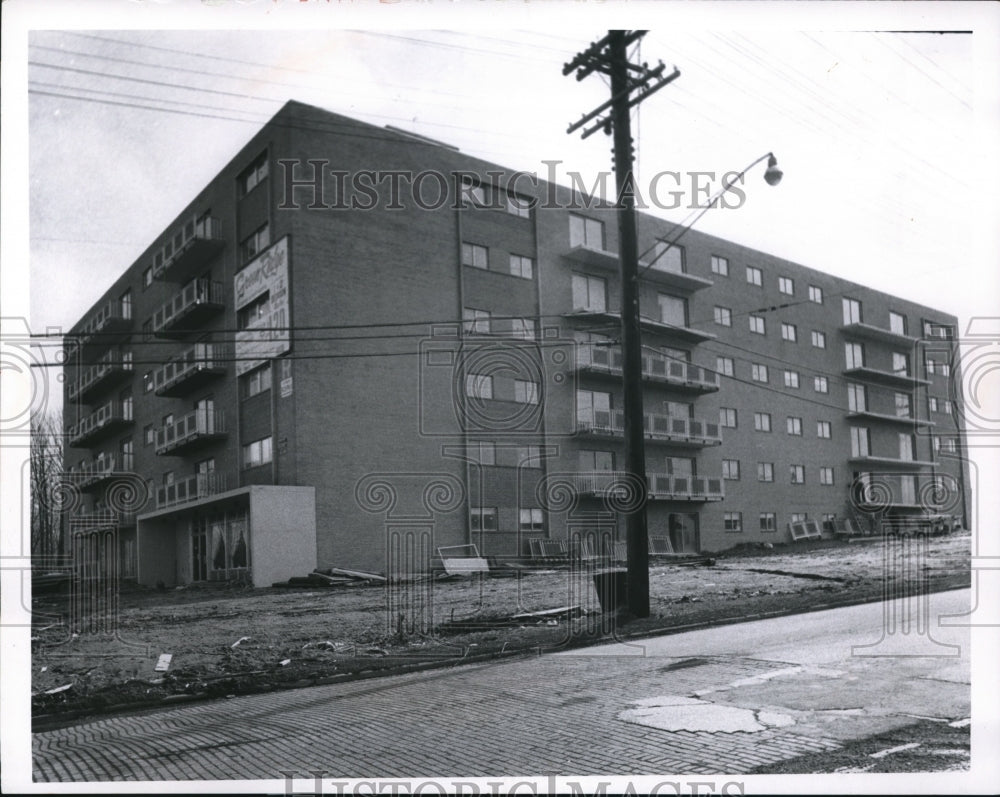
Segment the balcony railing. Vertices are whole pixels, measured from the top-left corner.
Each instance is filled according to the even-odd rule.
[[[667,383],[672,386],[700,392],[711,392],[719,389],[719,377],[716,372],[693,364],[669,357],[647,350],[642,353],[642,375],[645,380]],[[577,367],[582,370],[617,376],[622,376],[623,356],[620,348],[595,344],[585,344],[577,347]]]
[[[865,419],[903,425],[908,427],[921,426],[932,426],[936,425],[933,421],[921,419],[908,415],[893,415],[885,413],[881,413],[864,410],[852,411],[847,414],[848,419]]]
[[[101,437],[112,430],[132,423],[132,405],[115,400],[106,403],[77,423],[70,426],[67,430],[70,446],[75,447],[88,447],[91,442]]]
[[[218,410],[196,409],[173,422],[157,429],[155,439],[155,450],[158,455],[176,454],[200,444],[227,436],[224,411]]]
[[[212,472],[212,473],[197,474],[171,484],[158,487],[156,494],[156,504],[158,510],[171,506],[192,501],[225,492],[227,488],[227,480],[225,474]]]
[[[717,422],[708,422],[703,420],[651,413],[644,413],[644,437],[651,441],[682,445],[705,446],[719,445],[722,441],[720,427]],[[624,413],[620,411],[595,411],[590,418],[577,418],[577,433],[618,437],[624,436]]]
[[[911,468],[918,468],[931,467],[934,463],[930,461],[913,459],[904,459],[897,457],[878,456],[869,454],[863,455],[853,455],[847,460],[854,464],[862,465],[866,464],[884,467]]]
[[[231,348],[220,344],[210,343],[198,343],[188,348],[178,357],[171,360],[153,373],[154,392],[160,396],[176,396],[181,395],[225,373],[227,361],[231,359]]]
[[[155,312],[152,321],[152,330],[157,336],[166,337],[182,335],[187,332],[183,325],[190,327],[195,326],[224,309],[222,284],[205,279],[197,279],[188,284]]]
[[[698,476],[680,476],[657,473],[647,474],[648,491],[647,498],[651,500],[711,501],[724,499],[723,479]],[[574,487],[583,496],[602,497],[613,493],[617,490],[626,491],[628,483],[626,473],[609,471],[577,474],[573,478]]]
[[[131,328],[132,322],[130,310],[124,309],[120,300],[109,300],[103,305],[97,309],[75,335],[77,341],[86,354],[91,355],[112,345],[121,342],[121,333],[127,331]]]
[[[178,282],[186,281],[199,269],[208,263],[226,245],[222,235],[222,225],[218,218],[207,217],[199,219],[192,217],[178,228],[162,248],[154,253],[153,268],[154,279]]]
[[[890,344],[904,344],[911,345],[917,342],[918,338],[904,333],[886,329],[862,322],[854,322],[841,326],[842,331],[847,335]]]
[[[118,350],[112,350],[107,352],[98,360],[96,364],[82,371],[76,382],[68,386],[68,397],[70,401],[85,401],[103,388],[116,384],[132,376],[133,372],[131,353]]]
[[[685,291],[693,291],[710,287],[714,284],[712,280],[696,276],[683,271],[669,268],[665,265],[665,261],[661,258],[650,267],[648,263],[640,261],[638,265],[642,280],[658,283]],[[619,256],[617,252],[599,249],[583,244],[574,246],[566,253],[566,257],[587,266],[619,272]]]
[[[640,316],[640,327],[649,332],[684,341],[690,343],[699,343],[714,340],[718,337],[713,333],[706,332],[692,327],[676,325],[646,316]],[[621,323],[620,313],[605,310],[597,311],[582,309],[576,309],[562,315],[569,320],[582,323],[597,323],[605,327],[612,323],[618,327]]]
[[[70,468],[68,472],[81,490],[90,489],[107,480],[123,474],[130,473],[132,469],[132,457],[128,455],[102,453],[91,461],[81,463]]]
[[[71,522],[74,527],[94,528],[115,527],[134,527],[136,523],[136,514],[132,512],[121,512],[110,509],[102,509],[78,514],[71,516]]]
[[[917,377],[908,371],[891,371],[874,368],[867,366],[851,367],[843,371],[844,376],[896,387],[912,387],[918,385],[929,385],[931,381]]]
[[[865,474],[854,482],[852,493],[859,507],[864,510],[897,508],[904,509],[922,509],[932,513],[942,506],[960,504],[960,496],[953,494],[954,485],[947,480],[935,479],[921,474],[875,473]]]

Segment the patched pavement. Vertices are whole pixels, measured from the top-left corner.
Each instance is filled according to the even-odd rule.
[[[91,721],[34,735],[34,778],[39,781],[275,779],[290,771],[325,770],[331,778],[489,777],[526,773],[537,775],[735,774],[784,760],[837,750],[847,741],[900,728],[922,719],[938,722],[958,721],[970,715],[968,633],[962,628],[934,629],[939,656],[918,645],[922,655],[852,655],[852,647],[881,638],[882,607],[873,604],[673,635],[639,643],[240,698]],[[955,612],[968,603],[968,590],[932,596],[938,608]]]

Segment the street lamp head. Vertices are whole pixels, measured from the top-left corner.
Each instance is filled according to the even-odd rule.
[[[782,179],[783,173],[777,166],[777,162],[774,155],[770,154],[768,158],[768,164],[764,176],[765,181],[772,186],[777,185]]]

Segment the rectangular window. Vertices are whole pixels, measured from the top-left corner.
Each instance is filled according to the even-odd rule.
[[[773,463],[757,463],[757,479],[761,482],[773,482]]]
[[[804,465],[794,464],[790,466],[790,483],[795,484],[805,484],[805,469]]]
[[[760,513],[759,518],[759,527],[761,532],[772,532],[776,530],[776,515],[772,512],[767,512],[765,513]]]
[[[718,356],[716,362],[716,370],[720,375],[733,377],[734,373],[734,360],[731,358]]]
[[[950,375],[950,364],[942,361],[939,365],[940,374],[946,377]]]
[[[536,336],[535,323],[533,319],[523,318],[512,318],[509,320],[510,326],[510,333],[512,337],[524,340],[535,340]]]
[[[537,533],[544,532],[545,529],[542,509],[538,508],[533,508],[529,509],[519,509],[519,530],[522,532],[530,532]]]
[[[506,199],[506,212],[510,214],[523,218],[530,218],[531,203],[530,199],[511,194],[507,194]]]
[[[542,456],[540,446],[533,445],[527,446],[518,446],[515,451],[518,465],[524,468],[542,468]]]
[[[857,413],[867,411],[867,391],[865,385],[854,383],[848,383],[848,399],[849,411]]]
[[[793,389],[798,389],[800,385],[799,374],[797,371],[785,370],[783,373],[784,386]]]
[[[727,258],[712,255],[711,258],[711,272],[720,276],[729,277],[729,264]]]
[[[778,287],[780,292],[787,295],[794,295],[794,282],[791,278],[783,277],[779,277]]]
[[[239,192],[240,196],[244,196],[265,179],[268,175],[268,160],[266,151],[256,158],[247,169],[242,172],[237,179]]]
[[[870,434],[868,428],[860,427],[851,427],[851,456],[857,458],[862,457],[866,457],[870,455]]]
[[[462,176],[462,188],[463,196],[469,198],[475,206],[480,207],[486,206],[486,192],[485,187],[470,176]]]
[[[667,241],[659,240],[654,244],[654,249],[652,263],[652,267],[657,270],[678,273],[685,273],[684,262],[684,248],[676,245],[672,245]]]
[[[950,437],[945,439],[945,444],[944,442],[946,452],[951,453],[955,453],[957,449],[957,444],[955,438]]]
[[[153,338],[152,327],[152,319],[147,319],[142,322],[141,329],[141,336],[143,341],[148,341]]]
[[[905,316],[895,312],[889,311],[890,331],[896,334],[903,335],[907,335],[907,321]]]
[[[489,311],[468,307],[463,309],[463,329],[466,334],[477,334],[488,335],[491,331],[491,326],[490,319],[491,315]]]
[[[898,437],[899,451],[899,460],[909,462],[914,460],[914,436],[907,433],[899,433]]]
[[[728,512],[724,512],[724,530],[727,532],[742,532],[742,512]]]
[[[809,301],[819,304],[823,304],[823,291],[819,286],[809,285],[808,294]]]
[[[804,523],[807,519],[807,513],[791,513],[789,521],[791,523]]]
[[[762,273],[761,269],[751,266],[746,266],[746,283],[758,286],[762,286]]]
[[[145,445],[150,445],[154,444],[155,440],[155,427],[151,424],[144,426],[143,437]]]
[[[237,311],[237,328],[241,330],[249,328],[254,326],[268,317],[270,313],[270,292],[268,290]]]
[[[846,368],[851,369],[864,367],[864,350],[862,344],[854,343],[845,343],[845,356]]]
[[[146,393],[152,392],[154,388],[154,383],[153,374],[150,370],[144,373],[142,378],[143,382],[143,392]]]
[[[938,410],[938,399],[935,397],[928,397],[928,404],[929,412],[934,412],[935,414]]]
[[[749,329],[751,333],[765,335],[766,333],[765,321],[764,317],[755,315],[749,315]]]
[[[148,266],[143,272],[143,277],[142,281],[144,289],[149,287],[153,281],[153,268]]]
[[[849,298],[843,298],[842,302],[843,312],[843,321],[844,325],[862,322],[862,308],[861,303],[857,300]]]
[[[732,321],[732,314],[731,309],[718,306],[714,306],[714,320],[717,325],[731,327]]]
[[[241,379],[243,386],[243,398],[246,399],[268,390],[271,388],[271,363],[267,363],[242,376]]]
[[[240,242],[240,254],[241,258],[240,262],[244,264],[248,262],[269,246],[270,242],[269,225],[265,222],[264,224]]]
[[[822,466],[819,469],[819,480],[821,485],[829,486],[834,484],[834,470],[832,467]]]
[[[539,384],[533,381],[514,379],[514,400],[519,403],[526,404],[538,404],[539,400]]]
[[[953,328],[949,325],[939,324],[928,321],[924,321],[924,336],[930,338],[936,338],[951,339],[953,336]]]
[[[577,410],[577,422],[588,426],[598,424],[610,424],[611,393],[599,392],[579,389],[576,394]]]
[[[510,269],[510,273],[515,276],[527,279],[532,279],[533,275],[533,262],[532,258],[515,254],[511,254],[509,259]]]
[[[469,458],[474,462],[480,465],[488,466],[492,466],[496,464],[496,447],[494,442],[486,441],[470,441],[468,450]]]
[[[831,428],[831,423],[827,421],[817,421],[817,438],[829,439],[832,435]]]
[[[603,251],[604,247],[604,226],[603,222],[574,214],[570,214],[569,219],[570,247],[580,246]]]
[[[726,480],[740,480],[740,464],[739,460],[731,459],[723,459],[723,478]]]
[[[477,244],[466,243],[462,243],[461,251],[462,253],[462,265],[482,269],[488,269],[488,248]]]
[[[264,465],[272,462],[272,440],[270,436],[257,440],[243,446],[242,453],[242,458],[243,468],[247,469]]]
[[[614,471],[614,452],[609,451],[591,450],[581,450],[578,452],[580,468],[583,471],[588,471],[605,472]]]
[[[820,376],[816,376],[814,379],[814,392],[825,394],[829,392],[828,377]]]
[[[120,305],[121,318],[128,320],[132,319],[132,293],[130,289],[122,294],[119,301]]]
[[[674,296],[667,294],[658,294],[658,303],[660,311],[660,321],[664,323],[679,327],[686,327],[688,322],[687,311],[687,300],[683,298]]]
[[[770,413],[756,412],[754,414],[754,427],[756,431],[763,432],[771,432],[771,417]]]
[[[466,396],[471,398],[486,399],[493,399],[493,379],[491,375],[470,374],[466,374]]]
[[[941,446],[941,439],[938,437],[932,437],[932,447],[935,454],[940,452]]]
[[[601,278],[578,274],[572,274],[572,291],[573,309],[594,312],[606,312],[606,281]]]
[[[496,507],[470,507],[470,523],[471,531],[476,532],[488,532],[497,530],[497,511]]]
[[[791,342],[797,342],[797,327],[793,324],[783,322],[781,325],[781,333],[782,339]]]
[[[925,371],[927,376],[932,376],[935,372],[935,361],[929,358],[925,358]]]
[[[729,428],[737,428],[737,409],[724,407],[720,409],[720,425]]]
[[[813,330],[811,333],[811,343],[813,347],[824,349],[826,348],[826,334],[820,331]]]
[[[892,354],[892,370],[895,375],[909,376],[910,370],[910,364],[909,355],[904,353],[894,352]]]
[[[952,400],[945,399],[942,403],[942,411],[944,414],[951,415],[952,413]]]
[[[788,435],[802,436],[802,418],[790,416],[786,420],[786,431]]]
[[[766,383],[769,381],[768,376],[768,370],[766,365],[754,363],[751,366],[751,376],[753,381]]]
[[[911,417],[911,398],[908,394],[896,392],[894,396],[895,413],[897,417],[907,418]]]

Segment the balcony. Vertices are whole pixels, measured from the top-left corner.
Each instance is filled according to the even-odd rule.
[[[899,424],[911,428],[922,426],[926,427],[935,426],[934,422],[928,420],[918,419],[911,416],[905,416],[893,415],[868,411],[856,411],[847,413],[847,419],[870,420],[881,422]]]
[[[925,386],[930,384],[929,380],[919,378],[907,372],[897,371],[887,371],[866,366],[847,368],[842,372],[844,376],[893,387],[906,387]]]
[[[716,334],[701,331],[687,326],[679,326],[656,320],[642,315],[640,319],[640,326],[643,330],[690,343],[700,343],[717,339]],[[573,312],[564,313],[563,317],[571,321],[585,323],[591,327],[595,321],[605,327],[613,325],[615,329],[619,329],[621,324],[621,317],[619,313],[607,311],[574,310]]]
[[[130,378],[133,374],[133,367],[130,353],[117,350],[107,352],[92,366],[81,372],[80,376],[73,384],[69,385],[67,391],[68,399],[73,402],[85,402],[92,398],[104,389],[114,386]]]
[[[660,414],[644,413],[644,436],[648,441],[683,446],[699,447],[719,445],[722,443],[719,423]],[[624,433],[624,413],[620,411],[595,411],[591,419],[577,419],[577,433],[585,435],[623,437]]]
[[[890,344],[912,346],[920,340],[916,337],[882,328],[862,322],[854,322],[849,324],[842,325],[841,329],[845,335]]]
[[[647,496],[650,501],[664,500],[671,501],[719,501],[724,499],[723,479],[719,478],[710,478],[695,476],[677,476],[655,473],[647,475],[648,491]],[[606,497],[617,489],[624,490],[628,484],[626,473],[609,471],[605,472],[576,474],[573,478],[574,486],[581,496],[590,497]]]
[[[122,303],[117,300],[109,300],[90,316],[86,323],[75,334],[76,340],[86,356],[90,356],[120,342],[126,337],[122,334],[130,331],[132,324],[131,314],[129,310],[123,310]]]
[[[187,285],[153,314],[152,329],[155,335],[168,338],[182,337],[211,317],[224,309],[222,283],[198,278]]]
[[[870,511],[874,510],[899,509],[931,511],[935,505],[953,505],[958,497],[951,494],[944,482],[915,474],[877,473],[864,474],[856,480],[852,486],[852,493],[860,509]]]
[[[111,454],[103,453],[91,461],[82,463],[69,469],[69,473],[80,489],[85,491],[94,489],[109,480],[130,473],[132,469],[132,462],[131,457],[123,457],[118,454]]]
[[[171,484],[158,487],[156,493],[156,508],[160,509],[216,495],[226,491],[227,487],[227,480],[225,474],[210,472],[212,473],[197,474]]]
[[[136,523],[136,513],[125,513],[110,509],[102,509],[73,515],[70,520],[73,527],[77,528],[81,527],[93,529],[111,527],[121,528],[134,527]]]
[[[158,429],[155,438],[155,450],[157,455],[179,455],[186,451],[212,441],[224,438],[227,434],[224,413],[218,410],[213,411],[202,409],[196,409],[177,420]]]
[[[916,460],[908,460],[892,457],[876,456],[870,455],[852,455],[847,462],[858,465],[869,465],[896,468],[918,468],[931,467],[934,463],[930,461]]]
[[[108,402],[75,424],[71,425],[67,430],[70,447],[90,447],[90,444],[112,431],[133,424],[131,405],[116,400]]]
[[[650,267],[648,263],[640,261],[638,266],[641,279],[688,292],[694,291],[710,287],[714,284],[712,280],[692,275],[682,271],[666,268],[658,262]],[[581,244],[573,247],[565,256],[569,259],[590,267],[619,272],[619,257],[617,252],[598,249]]]
[[[228,360],[232,359],[229,347],[212,343],[198,343],[185,350],[179,357],[173,359],[154,372],[153,377],[154,392],[159,396],[182,396],[225,373]]]
[[[192,217],[179,228],[161,249],[154,253],[153,270],[153,279],[175,282],[185,282],[206,266],[225,246],[219,219],[208,217],[199,219]]]
[[[700,393],[719,391],[719,377],[717,373],[705,368],[673,358],[669,358],[651,350],[642,353],[642,376],[644,380],[662,383],[678,389]],[[582,344],[577,349],[577,369],[584,372],[618,377],[622,377],[622,353],[620,348],[595,344]]]

